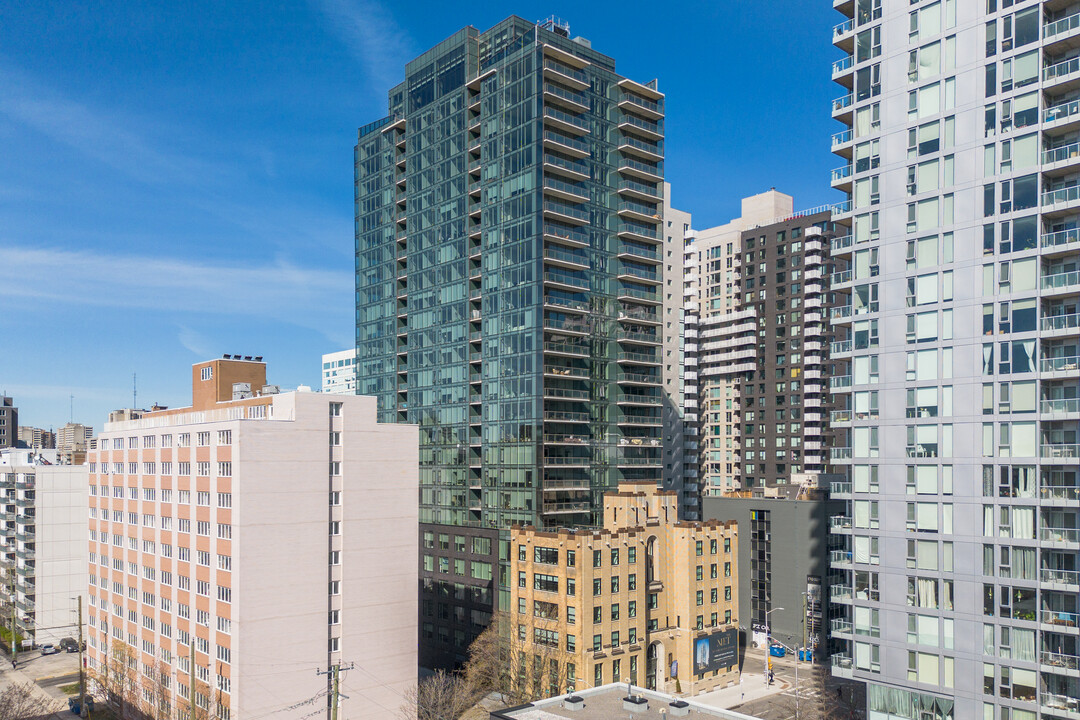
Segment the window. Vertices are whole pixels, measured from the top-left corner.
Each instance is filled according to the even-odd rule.
[[[329,405],[329,415],[332,417],[340,417],[342,413],[342,409],[343,403],[337,402],[330,402]]]
[[[213,378],[213,366],[207,366],[202,368],[200,373],[201,381],[207,381]]]

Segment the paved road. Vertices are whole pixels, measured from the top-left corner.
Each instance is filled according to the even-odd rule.
[[[865,688],[862,684],[831,676],[827,667],[821,664],[799,663],[799,676],[798,693],[795,684],[795,662],[792,657],[773,658],[773,667],[776,683],[786,686],[778,692],[746,702],[731,709],[765,720],[810,720],[865,720]],[[747,651],[743,666],[743,674],[761,676],[764,670],[764,653],[752,649]]]
[[[74,717],[67,710],[66,696],[59,690],[60,686],[78,681],[78,655],[65,653],[43,656],[37,650],[20,653],[19,658],[18,669],[13,669],[8,656],[0,655],[0,692],[13,684],[31,683],[41,704],[41,719],[52,718],[69,720]]]

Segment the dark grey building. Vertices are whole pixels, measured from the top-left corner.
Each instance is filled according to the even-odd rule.
[[[623,481],[662,481],[663,327],[664,98],[654,83],[640,84],[617,74],[614,61],[555,21],[539,24],[513,16],[484,32],[468,26],[406,65],[404,82],[389,91],[389,115],[360,129],[355,149],[357,393],[378,397],[380,421],[416,423],[420,428],[421,664],[446,667],[464,660],[469,643],[487,623],[493,608],[508,603],[506,531],[514,524],[554,527],[599,525],[603,494]]]
[[[13,398],[0,395],[0,449],[17,446],[18,442],[18,409],[14,405]]]
[[[801,500],[778,497],[703,497],[703,520],[737,521],[739,529],[738,585],[741,630],[747,633],[747,643],[763,640],[767,612],[774,610],[768,617],[770,635],[791,647],[802,646],[817,647],[820,655],[827,651],[827,624],[829,620],[827,598],[828,572],[831,548],[829,544],[829,516],[844,511],[845,503],[827,500],[822,493],[818,499]],[[807,594],[805,624],[803,620],[803,592]]]

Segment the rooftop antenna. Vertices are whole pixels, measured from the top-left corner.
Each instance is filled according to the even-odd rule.
[[[69,423],[73,423],[73,404],[74,396],[75,395],[71,394],[69,400],[70,405],[69,408]]]
[[[137,374],[133,372],[133,400],[132,407],[133,409],[137,408]]]

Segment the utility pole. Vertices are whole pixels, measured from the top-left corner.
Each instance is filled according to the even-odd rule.
[[[79,686],[80,708],[80,717],[84,718],[88,718],[88,711],[86,706],[85,687],[85,677],[83,653],[83,630],[82,607],[82,594],[78,598],[78,642],[79,664]]]
[[[13,560],[8,566],[11,610],[12,614],[11,619],[11,636],[12,662],[13,670],[17,668],[18,639],[17,636],[17,613],[16,600],[15,571],[15,563]]]
[[[348,670],[353,669],[354,665],[350,663],[348,667],[342,667],[337,662],[326,671],[315,671],[319,675],[326,675],[331,676],[331,697],[330,720],[338,720],[339,707],[341,698],[349,698],[340,693],[340,674],[342,670]]]

